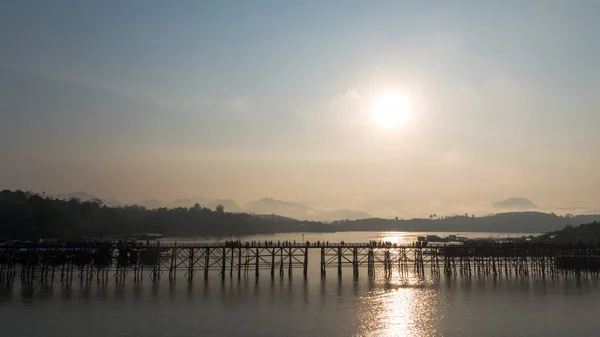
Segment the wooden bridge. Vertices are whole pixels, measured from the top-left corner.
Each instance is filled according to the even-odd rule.
[[[178,276],[193,279],[200,272],[206,279],[211,271],[217,271],[221,278],[253,274],[257,277],[262,273],[282,276],[287,272],[291,278],[293,269],[302,269],[303,276],[307,277],[309,268],[320,266],[320,277],[326,277],[329,269],[337,269],[337,275],[341,278],[344,268],[351,268],[354,277],[358,277],[360,270],[366,269],[369,277],[374,277],[378,269],[386,277],[391,277],[393,273],[424,275],[427,271],[434,275],[508,275],[527,276],[531,274],[550,275],[565,273],[592,273],[597,275],[600,270],[600,245],[587,245],[578,244],[554,245],[530,243],[493,243],[466,245],[430,245],[419,243],[400,245],[382,242],[360,243],[348,243],[238,242],[178,244],[147,243],[83,243],[37,244],[7,243],[0,246],[0,283],[12,282],[18,274],[22,282],[48,282],[57,279],[69,283],[73,281],[75,275],[81,282],[108,281],[111,277],[119,281],[131,274],[135,280],[140,280],[146,275],[155,280],[166,277],[172,280]],[[309,264],[309,258],[318,260]]]

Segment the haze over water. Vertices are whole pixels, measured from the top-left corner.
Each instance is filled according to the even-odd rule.
[[[386,282],[380,265],[375,280],[368,280],[366,268],[361,268],[358,280],[354,279],[350,268],[344,268],[342,279],[338,278],[335,268],[329,269],[326,279],[320,279],[318,253],[309,256],[309,274],[305,281],[301,269],[295,270],[291,278],[277,275],[272,280],[268,271],[263,271],[258,280],[251,274],[238,279],[236,273],[222,281],[217,272],[211,272],[207,281],[200,274],[190,283],[181,273],[173,283],[165,276],[155,285],[147,275],[141,283],[134,283],[130,277],[122,284],[116,284],[112,279],[106,284],[79,284],[76,279],[70,288],[62,287],[59,282],[50,287],[23,288],[17,281],[12,288],[0,290],[0,329],[9,336],[150,336],[380,336],[597,336],[596,309],[600,302],[599,280],[589,279],[528,277],[433,277],[428,271],[423,279],[412,274],[401,278],[396,270],[391,279]],[[404,233],[384,233],[366,232],[365,237],[402,242]],[[270,236],[271,240],[296,240],[300,234]],[[337,234],[320,234],[321,240],[334,242],[341,240]]]

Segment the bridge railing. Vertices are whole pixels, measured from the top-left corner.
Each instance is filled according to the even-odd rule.
[[[222,242],[172,242],[166,243],[158,241],[150,242],[141,241],[137,242],[71,242],[49,243],[0,243],[0,248],[25,248],[48,249],[73,248],[117,248],[121,247],[140,248],[154,248],[158,247],[163,248],[264,248],[367,248],[371,247],[376,248],[406,248],[415,247],[415,244],[370,243],[323,242]]]
[[[337,242],[323,243],[310,242],[309,244],[305,243],[269,243],[261,242],[225,243],[221,242],[211,243],[180,243],[177,242],[173,243],[154,243],[149,245],[155,247],[159,246],[165,248],[171,248],[175,247],[180,248],[187,248],[185,247],[193,248],[197,247],[202,248],[217,248],[221,247],[232,248],[308,248],[351,248],[386,247],[390,248],[395,247],[400,247],[404,246],[409,247],[409,245],[377,245],[366,243],[341,243]]]
[[[478,245],[462,245],[430,244],[424,245],[419,243],[397,244],[386,242],[350,243],[344,242],[286,242],[256,241],[240,242],[236,241],[230,242],[166,242],[155,241],[151,242],[145,241],[127,241],[123,242],[44,242],[40,243],[26,242],[8,242],[0,243],[0,250],[7,248],[18,249],[76,249],[121,248],[162,248],[166,249],[175,248],[384,248],[414,248],[455,250],[461,252],[473,250],[495,251],[500,250],[517,251],[525,253],[538,252],[546,250],[551,250],[565,254],[569,252],[583,252],[588,251],[593,254],[600,249],[600,245],[596,244],[583,245],[575,244],[515,243],[489,243]]]

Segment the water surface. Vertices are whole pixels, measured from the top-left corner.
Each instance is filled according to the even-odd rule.
[[[172,283],[165,276],[156,284],[147,277],[139,284],[130,279],[119,285],[112,280],[106,284],[82,284],[75,282],[68,288],[60,285],[23,287],[16,281],[12,287],[0,290],[0,330],[3,336],[288,336],[566,336],[598,336],[597,308],[600,303],[600,289],[598,279],[552,278],[435,277],[429,274],[422,278],[411,275],[402,278],[396,271],[391,280],[385,280],[380,269],[374,280],[369,280],[365,269],[361,269],[358,280],[352,277],[351,269],[345,269],[341,280],[333,268],[324,280],[320,278],[317,258],[310,258],[309,276],[304,280],[301,270],[295,270],[292,276],[271,278],[269,273],[263,271],[258,280],[252,275],[238,279],[236,273],[222,281],[217,273],[211,273],[208,280],[198,276],[190,282],[182,276]],[[321,235],[316,240],[353,242],[354,234],[345,237],[335,234]],[[388,237],[400,241],[404,234],[367,233],[367,238]],[[255,237],[254,240],[295,240],[300,234],[267,238]]]

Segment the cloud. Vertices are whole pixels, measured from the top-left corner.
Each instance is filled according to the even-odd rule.
[[[158,98],[156,100],[157,104],[163,107],[181,112],[192,113],[196,115],[201,114],[237,115],[246,113],[250,111],[251,105],[250,100],[244,97],[233,97],[222,99],[218,99],[211,97],[207,97],[200,95],[193,95],[189,96],[169,96]]]
[[[223,102],[222,105],[224,109],[224,110],[235,113],[242,114],[246,113],[250,110],[251,106],[250,102],[248,99],[239,97]]]
[[[319,125],[336,128],[346,128],[351,127],[364,126],[368,113],[368,99],[355,88],[351,88],[334,96],[330,100],[295,109],[295,116],[304,122],[315,127]]]
[[[357,90],[353,88],[332,98],[330,102],[326,106],[326,110],[327,116],[332,117],[335,123],[339,122],[352,124],[356,124],[362,122],[362,118],[366,113],[367,107],[367,100],[359,94]]]

